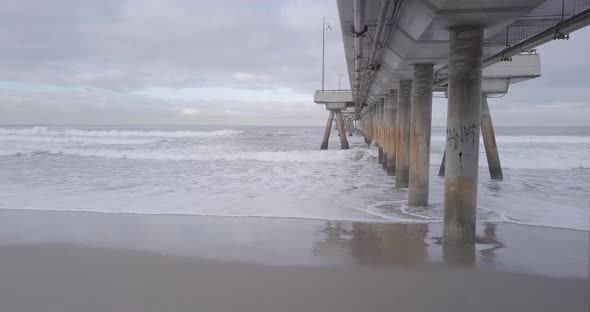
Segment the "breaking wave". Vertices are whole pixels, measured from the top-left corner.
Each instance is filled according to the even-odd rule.
[[[151,130],[147,131],[135,130],[95,130],[73,129],[51,129],[47,127],[34,127],[30,128],[17,129],[13,128],[0,128],[0,135],[46,135],[96,137],[151,137],[172,138],[195,137],[211,137],[236,135],[242,133],[243,131],[225,129],[213,131],[173,131]]]
[[[424,207],[409,207],[406,200],[400,200],[396,201],[380,201],[369,205],[364,209],[360,208],[359,210],[380,218],[386,221],[391,221],[405,223],[438,223],[443,222],[443,206],[440,204],[431,205]],[[497,210],[481,207],[477,207],[477,222],[510,223],[524,225],[572,229],[588,231],[588,229],[583,222],[579,224],[556,224],[552,217],[540,218],[535,221],[521,221],[505,212]]]
[[[115,159],[158,160],[181,161],[214,161],[218,160],[225,161],[248,160],[254,161],[277,162],[329,162],[347,160],[363,160],[374,157],[374,151],[369,150],[362,148],[355,148],[348,150],[306,151],[271,151],[249,152],[239,152],[229,153],[225,152],[213,153],[189,153],[174,150],[158,152],[127,150],[97,149],[88,149],[66,148],[56,149],[48,148],[27,152],[12,153],[9,155],[20,156],[61,155],[66,155],[88,157],[95,157]]]
[[[18,135],[0,135],[0,141],[21,142],[46,143],[79,143],[84,144],[127,145],[146,144],[158,141],[153,139],[131,139],[119,138],[97,137],[73,137],[65,136],[61,137]]]

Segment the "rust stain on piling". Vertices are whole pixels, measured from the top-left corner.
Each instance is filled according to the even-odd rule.
[[[477,194],[473,188],[477,188],[477,178],[458,177],[451,179],[447,177],[445,183],[445,196],[444,200],[445,204],[443,236],[447,242],[463,243],[473,244],[475,241],[476,219],[476,210]]]

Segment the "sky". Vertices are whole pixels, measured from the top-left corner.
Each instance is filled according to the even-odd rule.
[[[334,29],[326,33],[326,89],[338,89],[339,77],[346,69],[337,9],[335,1],[300,0],[237,0],[215,1],[173,0],[105,0],[98,1],[56,0],[50,1],[21,0],[0,2],[0,124],[160,124],[295,125],[323,125],[328,114],[323,107],[313,103],[313,91],[321,87],[322,15]],[[590,48],[590,28],[573,33],[569,41],[552,42],[540,47],[543,77],[513,85],[506,96],[488,101],[496,125],[587,125],[590,120],[590,58],[587,53]],[[446,100],[436,98],[433,105],[433,125],[444,125],[446,120]],[[347,79],[343,77],[340,88],[349,88]]]

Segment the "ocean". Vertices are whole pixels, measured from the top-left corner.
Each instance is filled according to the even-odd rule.
[[[0,126],[0,209],[83,211],[108,213],[161,214],[316,219],[402,223],[425,223],[442,222],[444,179],[437,176],[445,144],[444,127],[433,127],[431,152],[430,205],[426,207],[407,207],[407,190],[394,190],[394,177],[388,177],[377,163],[377,149],[366,145],[361,136],[348,137],[351,150],[340,150],[337,132],[333,130],[328,151],[319,151],[324,127],[226,126]],[[590,223],[590,127],[496,127],[497,142],[504,173],[504,181],[493,181],[489,177],[485,155],[481,144],[478,202],[478,220],[582,230],[589,231]]]

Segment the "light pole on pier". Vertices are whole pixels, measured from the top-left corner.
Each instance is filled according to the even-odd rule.
[[[341,89],[341,78],[343,77],[343,73],[341,73],[339,74],[338,87],[339,92]]]
[[[326,23],[325,20],[325,16],[323,16],[323,23],[322,27],[323,31],[322,40],[322,91],[324,91],[324,75],[325,69],[324,70],[325,51],[325,30],[332,30],[330,23]]]

